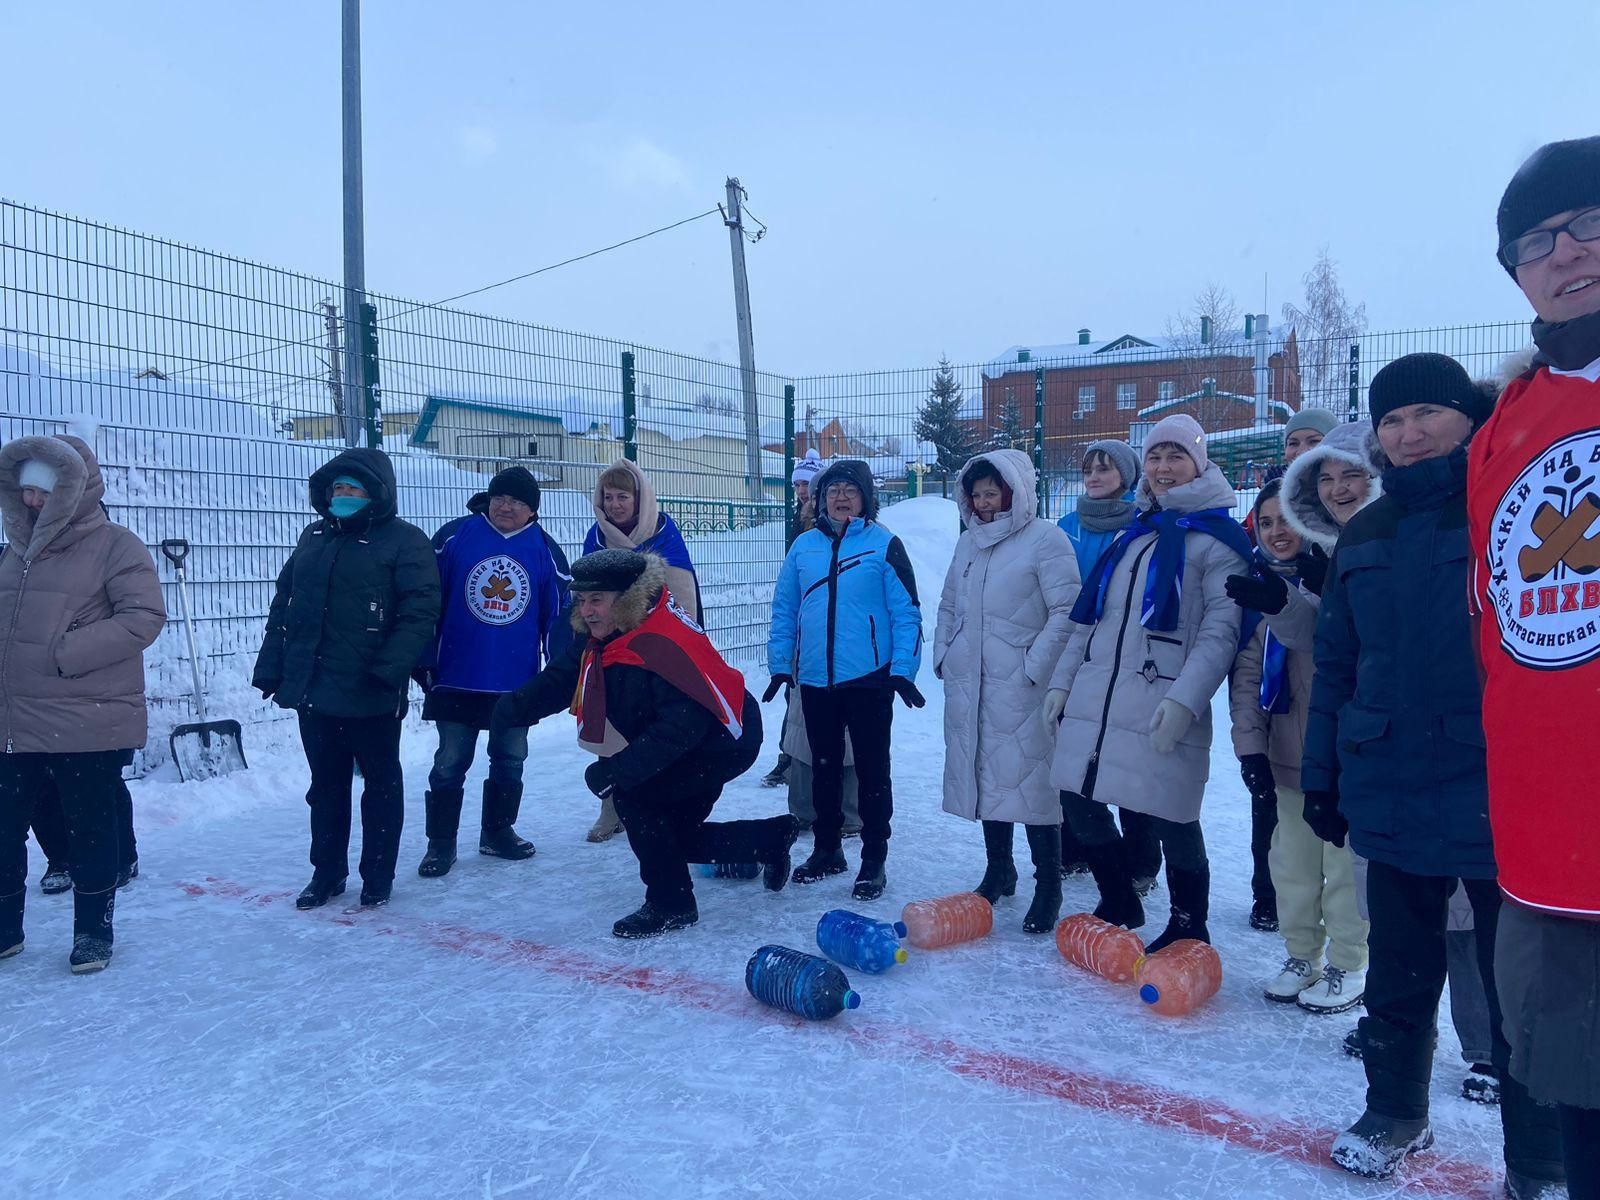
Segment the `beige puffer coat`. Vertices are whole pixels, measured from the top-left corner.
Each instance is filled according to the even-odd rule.
[[[958,542],[940,599],[933,662],[945,685],[944,810],[966,818],[1045,825],[1061,823],[1058,790],[1050,783],[1051,732],[1039,718],[1047,687],[1071,630],[1070,613],[1080,587],[1076,555],[1068,536],[1054,524],[1035,515],[1035,471],[1026,454],[1012,449],[976,455],[962,470],[961,479],[978,463],[991,462],[1013,492],[1013,509],[988,523],[977,522],[963,486],[957,488],[957,503],[968,527]]]
[[[155,565],[148,550],[132,532],[111,522],[99,504],[105,491],[96,459],[88,446],[76,438],[27,437],[0,447],[0,511],[8,546],[0,561],[0,721],[6,753],[83,753],[142,748],[148,737],[142,654],[162,630],[166,615]],[[45,462],[57,471],[57,481],[43,509],[36,514],[22,504],[18,471],[28,458]]]
[[[1211,701],[1238,653],[1242,613],[1225,591],[1225,578],[1248,569],[1244,558],[1213,536],[1193,531],[1186,534],[1184,575],[1177,628],[1171,631],[1146,631],[1138,622],[1155,533],[1132,542],[1114,570],[1099,623],[1076,626],[1050,686],[1069,692],[1053,760],[1052,782],[1058,788],[1178,823],[1198,820],[1209,771],[1209,750],[1212,738]],[[1183,512],[1235,507],[1235,493],[1214,463],[1197,481],[1170,490],[1161,502],[1165,509]],[[1149,735],[1152,718],[1166,697],[1184,705],[1196,718],[1170,755],[1155,751]],[[1142,480],[1135,501],[1142,512],[1156,503]]]
[[[1251,754],[1266,754],[1277,784],[1299,791],[1301,763],[1315,666],[1309,637],[1305,637],[1303,618],[1308,613],[1313,627],[1319,599],[1302,588],[1291,585],[1291,599],[1284,609],[1263,619],[1235,663],[1230,685],[1230,704],[1233,748],[1240,760]],[[1268,629],[1287,651],[1289,711],[1275,715],[1263,709],[1260,698],[1265,640]],[[1298,635],[1305,638],[1298,649],[1294,643]]]

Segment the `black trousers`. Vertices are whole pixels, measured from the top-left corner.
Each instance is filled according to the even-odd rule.
[[[775,856],[791,820],[787,817],[721,822],[706,821],[722,791],[721,783],[694,792],[661,794],[647,786],[632,792],[614,791],[613,801],[639,865],[639,873],[646,890],[646,901],[668,912],[683,912],[695,906],[688,863],[729,864],[763,862]]]
[[[59,797],[66,831],[66,863],[75,887],[75,932],[110,940],[113,900],[120,859],[118,807],[122,768],[130,758],[126,750],[83,753],[55,754],[22,753],[0,756],[0,925],[16,925],[9,933],[20,934],[26,887],[27,856],[26,837],[40,798],[52,794]]]
[[[1559,1109],[1569,1200],[1600,1200],[1600,1110],[1561,1105]]]
[[[363,782],[361,801],[362,847],[359,869],[363,882],[369,886],[393,884],[404,816],[404,786],[399,754],[401,719],[396,717],[339,718],[309,710],[298,710],[300,732],[312,779],[305,799],[310,807],[311,861],[317,879],[335,880],[347,877],[352,815],[353,768],[359,764]]]
[[[31,823],[34,839],[50,865],[65,864],[68,858],[69,835],[66,818],[59,794],[52,785],[45,788],[37,798]],[[132,798],[126,783],[119,772],[116,783],[119,832],[119,867],[125,869],[137,860],[137,845],[133,823]]]
[[[1369,963],[1365,994],[1366,1015],[1360,1021],[1369,1110],[1392,1119],[1415,1120],[1427,1118],[1438,1005],[1446,980],[1446,934],[1449,897],[1456,883],[1452,878],[1416,875],[1373,860],[1368,865]],[[1464,879],[1460,881],[1473,908],[1477,953],[1489,1009],[1491,1062],[1502,1074],[1501,1113],[1507,1166],[1536,1179],[1559,1177],[1561,1157],[1559,1114],[1553,1106],[1536,1104],[1508,1073],[1509,1047],[1503,1033],[1502,1012],[1494,980],[1494,947],[1502,896],[1494,879]]]
[[[1064,817],[1078,840],[1089,847],[1122,841],[1133,878],[1152,878],[1159,872],[1164,851],[1169,866],[1182,870],[1197,870],[1209,864],[1199,821],[1180,823],[1121,808],[1115,818],[1109,805],[1069,791],[1061,795]],[[1118,834],[1118,817],[1122,826],[1122,834]]]
[[[1272,838],[1277,826],[1278,810],[1276,794],[1260,797],[1251,796],[1251,849],[1252,865],[1251,888],[1253,901],[1275,903],[1276,897],[1268,860]]]
[[[857,775],[863,862],[883,862],[887,856],[893,808],[890,745],[894,692],[886,687],[819,688],[802,685],[800,693],[807,734],[813,757],[814,850],[826,853],[841,847],[844,740],[848,731]]]

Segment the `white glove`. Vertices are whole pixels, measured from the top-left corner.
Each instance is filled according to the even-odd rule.
[[[1162,699],[1152,719],[1150,726],[1150,736],[1153,748],[1160,754],[1170,754],[1193,723],[1195,715],[1179,702],[1168,699]]]
[[[1065,690],[1057,689],[1052,689],[1048,691],[1042,706],[1042,718],[1049,729],[1054,729],[1064,710],[1068,694]]]

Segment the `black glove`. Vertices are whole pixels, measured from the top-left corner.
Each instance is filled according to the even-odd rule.
[[[1281,612],[1287,603],[1288,586],[1285,580],[1272,570],[1256,568],[1250,575],[1230,575],[1225,582],[1226,592],[1239,607],[1271,615]]]
[[[1297,558],[1296,567],[1301,581],[1307,590],[1320,597],[1323,589],[1330,560],[1319,548],[1309,552],[1304,552]]]
[[[1240,759],[1241,777],[1253,800],[1276,800],[1275,778],[1268,757],[1264,754],[1256,753],[1247,755]]]
[[[418,686],[425,695],[431,692],[437,681],[437,672],[436,668],[418,667],[411,674],[411,678]]]
[[[924,707],[927,702],[911,680],[898,676],[891,676],[890,682],[893,689],[900,697],[907,707],[914,709]]]
[[[515,693],[507,693],[500,696],[493,709],[490,721],[490,732],[497,734],[525,723],[520,718],[515,700]]]
[[[594,762],[585,770],[584,779],[587,787],[597,798],[605,799],[613,793],[613,785],[610,780],[608,763],[603,758]]]
[[[771,676],[767,687],[762,698],[763,703],[768,702],[775,698],[781,689],[787,686],[792,686],[794,681],[791,675],[780,673]]]
[[[270,701],[282,685],[280,680],[270,680],[257,683],[253,685],[260,691],[264,701]]]
[[[1344,847],[1348,824],[1339,812],[1337,793],[1323,790],[1308,790],[1304,797],[1304,819],[1318,838],[1337,847]]]

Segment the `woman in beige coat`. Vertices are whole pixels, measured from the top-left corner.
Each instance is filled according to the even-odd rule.
[[[0,959],[21,951],[27,856],[25,840],[35,798],[53,788],[63,804],[69,834],[68,861],[75,897],[74,942],[69,964],[76,974],[100,970],[111,960],[113,903],[120,859],[118,806],[121,770],[148,738],[142,652],[155,640],[166,618],[154,561],[136,535],[110,521],[100,503],[105,489],[91,448],[76,438],[28,437],[0,448],[0,513],[8,543],[0,560],[0,715],[4,744],[0,762]]]
[[[1236,498],[1224,475],[1207,457],[1204,432],[1192,418],[1179,414],[1159,421],[1146,436],[1136,517],[1086,579],[1071,618],[1078,625],[1055,673],[1045,708],[1046,721],[1061,717],[1052,771],[1053,785],[1069,794],[1065,814],[1083,845],[1102,897],[1095,915],[1128,928],[1140,928],[1145,918],[1108,803],[1131,809],[1153,818],[1165,853],[1172,914],[1164,932],[1149,944],[1152,951],[1183,937],[1208,941],[1209,865],[1198,819],[1209,770],[1212,701],[1240,648],[1241,615],[1225,590],[1226,578],[1243,570],[1253,547],[1231,514]]]
[[[1013,824],[1024,823],[1035,870],[1035,895],[1022,927],[1031,933],[1052,931],[1060,911],[1060,799],[1050,780],[1051,732],[1036,717],[1071,628],[1070,613],[1080,585],[1076,554],[1062,529],[1036,516],[1035,471],[1023,452],[1008,449],[979,454],[960,472],[957,503],[967,527],[958,542],[943,588],[933,658],[935,673],[945,682],[944,810],[982,823],[988,868],[976,891],[991,903],[1015,893],[1018,875],[1013,858]]]

